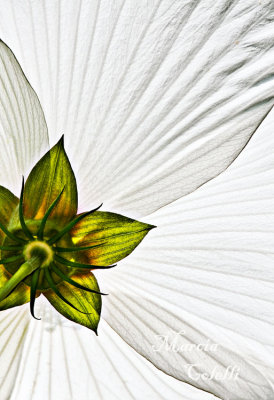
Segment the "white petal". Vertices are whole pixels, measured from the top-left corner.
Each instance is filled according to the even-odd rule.
[[[274,42],[273,1],[235,0],[165,1],[129,0],[75,1],[15,1],[5,0],[1,2],[0,33],[13,49],[38,93],[45,112],[52,141],[65,132],[67,148],[80,183],[80,200],[85,208],[104,201],[104,206],[113,210],[144,215],[192,191],[227,167],[241,150],[273,103]]]
[[[221,175],[190,195],[145,218],[159,227],[153,230],[129,258],[120,263],[118,267],[106,273],[96,273],[102,291],[110,293],[104,301],[104,316],[108,322],[127,342],[159,368],[177,378],[209,391],[222,398],[231,400],[272,399],[274,395],[274,331],[273,327],[274,313],[274,237],[273,233],[274,219],[274,139],[273,134],[274,110],[233,165]],[[218,380],[214,371],[212,380],[204,380],[190,371],[185,364],[197,364],[197,372],[210,374],[217,368],[223,375],[229,366],[239,368],[239,379]],[[174,352],[163,346],[161,351],[155,351],[161,343],[158,335],[167,335],[171,344],[177,338],[180,351]],[[199,350],[197,344],[205,344],[207,340],[218,347],[213,351]],[[197,345],[191,351],[184,346],[190,343]]]
[[[18,368],[20,363],[26,331],[28,324],[28,319],[26,316],[26,309],[22,309],[24,310],[8,312],[1,312],[0,329],[0,372],[0,397],[4,400],[8,399],[14,385],[15,380],[18,373]]]
[[[12,190],[18,192],[22,178],[22,174],[27,172],[34,162],[38,160],[43,150],[48,149],[48,139],[47,128],[42,109],[36,94],[28,82],[11,50],[0,40],[0,141],[1,155],[0,184]]]
[[[43,316],[40,322],[32,320],[28,325],[24,340],[24,346],[15,351],[9,347],[6,351],[11,361],[12,369],[6,374],[4,384],[9,383],[9,390],[3,390],[2,381],[0,391],[2,400],[15,400],[19,399],[30,400],[45,400],[49,399],[68,400],[76,399],[80,400],[93,399],[104,400],[161,399],[180,400],[182,397],[187,400],[215,400],[214,396],[202,392],[170,377],[158,370],[126,344],[107,324],[102,321],[97,338],[92,332],[85,328],[74,325],[59,315],[52,308],[42,312]],[[18,344],[18,340],[15,336],[14,331],[2,322],[1,328],[7,329],[6,336],[13,334],[9,342]],[[15,310],[7,314],[12,322],[13,329],[22,312]],[[1,379],[6,369],[6,363],[1,361]],[[16,330],[16,335],[22,335],[23,322]],[[30,320],[25,315],[25,323]],[[41,315],[41,311],[37,311],[37,315]]]

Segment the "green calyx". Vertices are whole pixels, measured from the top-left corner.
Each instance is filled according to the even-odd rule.
[[[17,219],[13,217],[13,222],[6,230],[6,237],[0,249],[2,252],[3,257],[1,261],[7,271],[12,275],[16,273],[21,267],[22,263],[27,262],[35,258],[39,260],[39,266],[35,271],[38,280],[35,284],[36,290],[43,291],[50,289],[53,285],[57,285],[61,280],[60,275],[53,270],[54,263],[58,263],[58,271],[67,278],[78,272],[84,272],[81,270],[87,268],[87,265],[79,263],[75,267],[73,259],[66,259],[57,255],[74,244],[68,233],[76,224],[86,216],[97,210],[98,208],[78,216],[71,221],[65,226],[59,228],[57,223],[47,220],[59,201],[63,193],[63,189],[46,212],[42,220],[24,220],[23,209],[24,186],[23,184],[19,203],[19,208],[14,211],[18,214],[20,223],[13,223]],[[24,277],[24,283],[33,288],[33,277],[30,273],[27,277]],[[98,269],[100,266],[88,264],[88,269]],[[72,251],[77,252],[82,251],[81,247],[74,247]],[[95,246],[88,246],[89,250]]]
[[[2,289],[2,294],[0,288],[0,301],[6,298],[15,287],[22,281],[31,287],[30,309],[32,316],[37,319],[34,314],[34,307],[37,290],[41,291],[51,289],[62,301],[75,310],[81,313],[87,313],[76,307],[62,295],[57,286],[60,282],[65,281],[76,287],[81,287],[82,290],[86,290],[100,295],[100,292],[86,288],[78,284],[69,278],[72,272],[61,266],[57,267],[54,262],[55,260],[62,264],[66,265],[71,261],[67,260],[62,261],[62,258],[58,258],[58,248],[53,245],[60,241],[63,245],[67,243],[69,239],[65,237],[68,231],[87,214],[96,210],[83,214],[76,218],[67,225],[58,231],[56,227],[52,224],[49,225],[50,231],[54,234],[49,234],[48,229],[45,230],[47,220],[54,208],[57,204],[63,192],[63,189],[44,215],[44,218],[40,221],[34,221],[26,222],[24,218],[23,211],[24,181],[23,182],[19,204],[19,217],[21,230],[16,227],[10,230],[5,229],[7,237],[3,244],[0,248],[7,256],[1,260],[7,271],[11,273],[12,277]],[[9,243],[17,241],[18,245]],[[81,248],[75,250],[81,252]],[[26,261],[22,264],[23,259]],[[80,264],[77,269],[81,268]],[[83,268],[87,267],[84,264]],[[97,268],[97,266],[92,267]]]
[[[98,211],[100,207],[77,215],[77,188],[74,174],[64,149],[63,137],[59,142],[36,164],[25,183],[23,178],[20,199],[13,196],[7,189],[0,187],[0,249],[1,253],[0,280],[0,311],[30,301],[30,313],[35,319],[34,308],[36,297],[43,294],[58,312],[67,318],[96,331],[100,319],[101,305],[101,293],[96,279],[91,270],[113,268],[119,260],[129,255],[153,227],[149,225],[117,214]]]

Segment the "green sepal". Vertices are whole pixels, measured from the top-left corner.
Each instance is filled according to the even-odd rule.
[[[48,240],[48,244],[50,244],[50,245],[55,243],[69,231],[80,221],[88,215],[89,215],[92,213],[93,213],[101,207],[101,205],[95,209],[89,211],[82,214],[77,215],[76,218],[69,222],[69,224],[67,225],[60,231],[55,235]]]
[[[101,310],[101,295],[99,294],[80,289],[66,282],[62,282],[58,285],[58,289],[64,298],[65,298],[77,308],[87,313],[85,314],[76,310],[61,300],[57,294],[51,289],[43,292],[44,295],[56,310],[65,317],[74,322],[84,326],[92,330],[97,334],[97,328],[99,323]],[[99,292],[99,287],[95,276],[91,273],[84,275],[74,275],[72,279],[80,285],[92,290]]]
[[[26,236],[29,240],[33,240],[34,239],[26,224],[24,216],[24,178],[23,176],[21,191],[19,202],[19,219],[21,227]]]
[[[90,269],[88,270],[95,269],[109,269],[114,267],[118,264],[109,265],[105,266],[106,265],[98,266],[100,265],[95,265],[89,264],[91,263],[85,264],[81,263],[70,260],[67,259],[57,255],[55,255],[55,260],[60,264],[62,264],[68,267],[70,267],[76,269]]]
[[[19,203],[19,199],[15,196],[7,189],[2,186],[0,186],[0,217],[1,225],[2,225],[7,228],[9,221],[14,210],[18,204]],[[2,244],[3,240],[6,235],[0,228],[0,244]]]
[[[88,288],[84,287],[74,280],[65,275],[53,262],[51,266],[52,269],[62,280],[67,282],[73,286],[77,287],[77,288],[102,295],[107,295],[107,294],[100,292],[96,292],[95,290]]]
[[[38,269],[33,272],[31,280],[30,297],[30,310],[31,314],[34,319],[40,320],[40,318],[37,318],[34,313],[34,308],[36,296],[39,277],[40,272],[39,269]]]
[[[39,240],[43,240],[44,235],[44,231],[47,220],[50,215],[60,200],[61,197],[64,191],[64,187],[62,190],[54,201],[49,207],[43,217],[40,224],[37,234],[37,236]]]
[[[0,302],[0,311],[1,311],[28,303],[30,300],[30,288],[22,282],[18,284],[18,285],[5,299]],[[4,286],[5,284],[10,278],[9,274],[7,273],[3,267],[0,267],[0,287]],[[40,296],[40,292],[36,292],[36,297]]]
[[[74,252],[73,256],[76,261],[88,264],[106,266],[116,263],[130,254],[139,244],[147,234],[154,226],[128,218],[124,216],[114,213],[97,211],[92,214],[87,216],[80,221],[70,232],[72,240],[75,245],[80,247],[97,245],[97,247],[84,251]]]
[[[53,220],[63,226],[71,220],[75,215],[77,211],[77,188],[75,176],[68,158],[64,149],[64,142],[62,137],[57,144],[46,153],[35,166],[30,173],[25,185],[24,196],[24,212],[25,218],[32,219],[41,220],[49,208],[64,189],[64,191],[58,203],[47,218]]]

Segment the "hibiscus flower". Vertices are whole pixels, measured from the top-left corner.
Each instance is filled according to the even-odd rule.
[[[24,305],[0,313],[1,398],[130,399],[269,399],[273,398],[273,262],[273,165],[271,127],[274,117],[270,110],[273,104],[273,5],[271,1],[133,1],[5,1],[1,2],[0,37],[12,50],[2,42],[0,46],[0,119],[1,157],[0,184],[20,197],[21,180],[63,134],[66,150],[77,180],[79,192],[79,212],[94,209],[103,202],[105,210],[157,226],[131,255],[110,270],[94,272],[102,292],[110,294],[103,298],[102,314],[97,337],[85,327],[69,322],[40,297],[36,301],[35,314],[42,317],[41,321],[34,320]]]

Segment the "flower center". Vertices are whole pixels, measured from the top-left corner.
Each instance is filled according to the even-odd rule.
[[[50,286],[45,276],[45,271],[48,267],[51,272],[54,284],[59,284],[62,280],[61,276],[56,275],[52,269],[52,265],[55,265],[59,271],[69,277],[75,272],[75,268],[67,268],[66,266],[59,264],[56,258],[58,248],[57,246],[64,248],[73,246],[70,236],[66,234],[59,239],[54,243],[49,243],[51,238],[58,234],[63,229],[52,221],[47,221],[47,224],[44,229],[43,239],[41,239],[38,234],[41,224],[41,220],[26,220],[26,226],[28,230],[32,235],[32,239],[27,237],[20,224],[18,221],[9,227],[10,232],[20,239],[24,240],[20,248],[14,247],[15,243],[11,238],[6,237],[3,243],[4,248],[9,250],[1,250],[1,258],[12,260],[12,262],[4,263],[4,267],[10,275],[14,275],[24,261],[28,261],[36,257],[40,258],[39,277],[37,285],[37,290],[48,290]],[[31,282],[32,276],[30,275],[24,279],[24,283],[28,286],[31,286]],[[73,258],[73,254],[66,252],[64,256],[69,259]]]
[[[24,250],[24,256],[26,261],[30,260],[31,258],[36,256],[37,257],[41,260],[41,264],[40,267],[42,268],[46,267],[50,265],[54,258],[54,253],[51,247],[47,243],[43,241],[35,240],[36,241],[29,242],[26,246]]]

